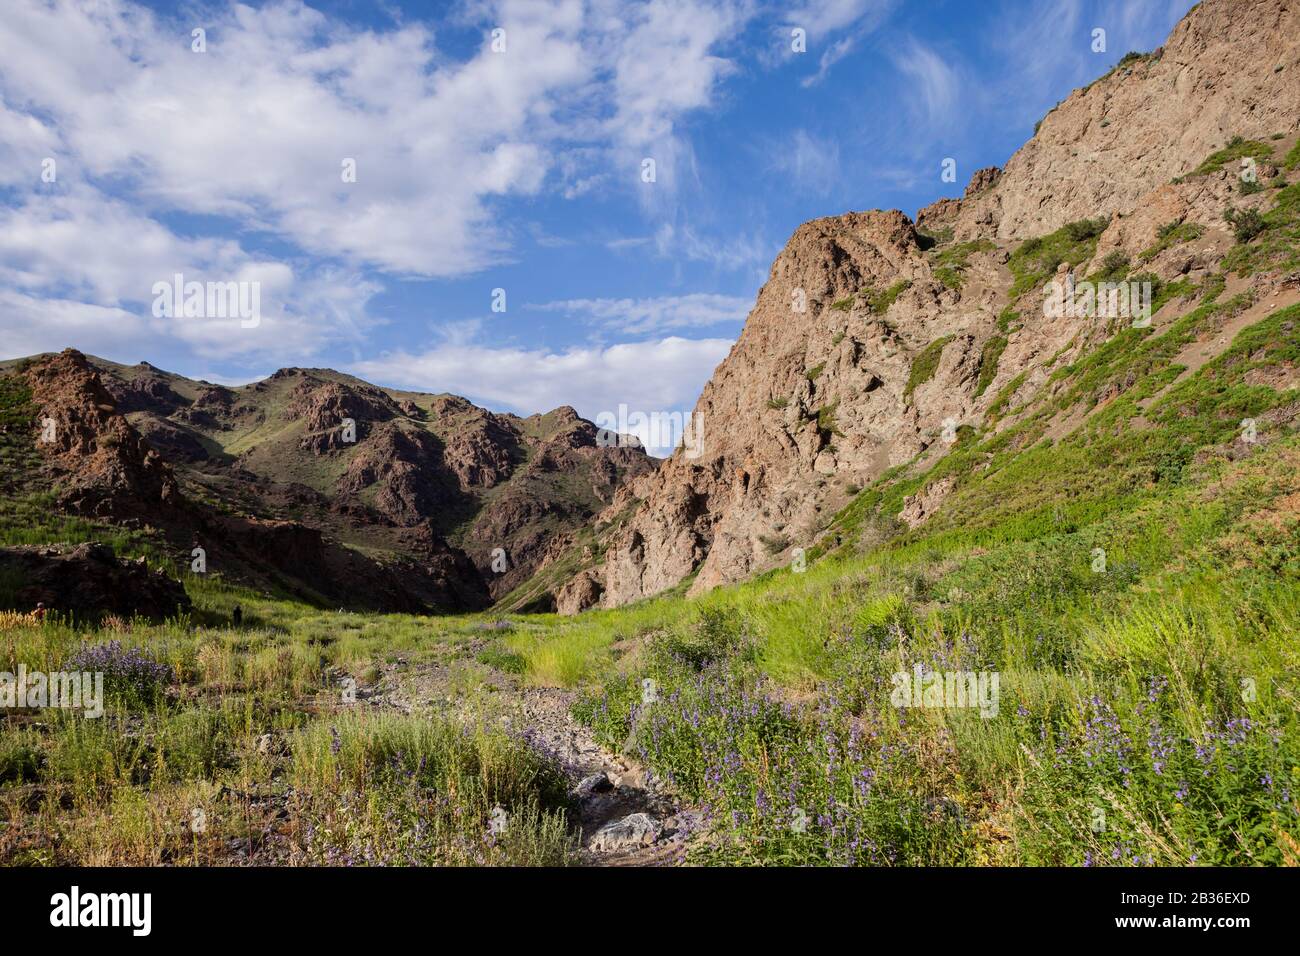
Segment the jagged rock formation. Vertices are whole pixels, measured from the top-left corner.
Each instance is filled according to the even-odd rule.
[[[1238,158],[1202,167],[1205,158],[1240,137],[1276,144],[1255,170],[1261,181],[1274,177],[1300,126],[1300,10],[1283,0],[1206,0],[1177,25],[1164,48],[1133,57],[1055,108],[1005,167],[977,170],[961,199],[942,199],[920,211],[915,224],[900,211],[853,213],[804,223],[777,258],[738,342],[707,384],[695,409],[704,429],[703,454],[693,459],[679,449],[660,469],[625,488],[603,519],[640,500],[629,521],[610,538],[603,562],[584,567],[580,576],[597,575],[602,603],[610,607],[660,592],[695,574],[693,593],[736,580],[790,559],[792,548],[812,546],[834,512],[886,469],[925,459],[955,441],[963,424],[1005,427],[1021,399],[1046,384],[1051,373],[1109,335],[1106,317],[1052,318],[1044,305],[1043,282],[1097,274],[1106,262],[1137,266],[1160,282],[1204,281],[1235,241],[1223,209],[1265,210],[1273,196],[1240,190]],[[1054,259],[1045,275],[1034,275],[1017,251],[1072,222],[1079,225],[1078,256]],[[911,497],[901,519],[919,524],[941,506],[947,489],[933,485]],[[595,589],[577,580],[561,592],[576,611]],[[1287,278],[1264,273],[1250,280],[1259,295],[1277,291]]]
[[[64,473],[58,506],[69,512],[90,517],[117,519],[149,517],[176,509],[179,500],[178,487],[172,469],[117,410],[115,401],[80,353],[70,350],[31,365],[24,374],[41,415],[35,439],[42,452]]]

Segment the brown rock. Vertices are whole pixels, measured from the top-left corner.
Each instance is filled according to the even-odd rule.
[[[597,605],[604,590],[597,570],[588,570],[580,573],[558,590],[555,597],[557,613],[564,615],[573,615]]]
[[[158,621],[189,611],[191,603],[182,585],[160,569],[152,572],[143,558],[136,561],[120,561],[109,546],[95,542],[64,548],[18,547],[0,549],[0,573],[12,586],[4,591],[9,597],[0,607],[29,612],[42,602],[49,612],[69,615],[79,621],[96,622],[105,614],[113,614],[128,620],[137,615]]]

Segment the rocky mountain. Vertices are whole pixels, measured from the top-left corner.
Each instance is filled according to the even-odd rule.
[[[626,517],[560,591],[563,610],[619,605],[685,584],[695,593],[793,560],[795,549],[819,545],[832,516],[863,488],[893,469],[920,474],[969,430],[1002,431],[1044,408],[1035,395],[1057,400],[1045,432],[1055,438],[1087,425],[1090,415],[1125,389],[1123,380],[1080,391],[1058,373],[1109,339],[1120,317],[1103,311],[1064,317],[1046,301],[1047,282],[1132,281],[1153,293],[1152,329],[1163,330],[1189,309],[1189,296],[1215,284],[1245,301],[1284,306],[1297,297],[1294,209],[1300,103],[1300,8],[1285,0],[1206,0],[1179,23],[1160,50],[1127,56],[1115,69],[1055,107],[1003,169],[977,170],[961,199],[942,199],[910,218],[899,211],[853,212],[800,225],[776,260],[738,341],[705,388],[694,411],[703,430],[703,455],[679,452],[623,490],[600,518]],[[1204,364],[1228,346],[1232,331],[1253,314],[1246,306],[1208,319],[1187,362]],[[941,508],[952,482],[937,481],[911,496],[897,519],[916,525]],[[1247,235],[1255,222],[1273,224],[1273,233]]]
[[[801,552],[826,547],[835,515],[885,477],[920,477],[971,434],[1054,441],[1087,429],[1138,377],[1080,370],[1137,312],[1154,335],[1182,325],[1196,303],[1222,303],[1197,319],[1175,361],[1184,374],[1216,359],[1247,324],[1300,298],[1300,151],[1300,11],[1291,0],[1208,0],[1194,8],[1155,52],[1127,54],[1115,68],[1058,104],[1003,167],[975,170],[961,198],[940,199],[910,217],[900,211],[849,212],[800,225],[774,263],[738,341],[704,388],[694,411],[697,442],[658,465],[636,447],[601,447],[595,427],[568,408],[523,418],[486,411],[461,398],[380,388],[331,370],[290,368],[239,389],[189,380],[146,364],[123,366],[69,352],[5,366],[55,428],[40,454],[62,510],[103,520],[165,529],[175,550],[199,540],[235,572],[272,575],[331,601],[365,600],[380,607],[582,611],[680,589],[696,593],[798,560]],[[888,519],[912,527],[935,519],[961,478],[947,474],[921,483]],[[1110,306],[1062,309],[1053,289],[1096,291],[1100,283]]]
[[[267,379],[237,389],[187,379],[147,364],[124,366],[69,351],[0,365],[6,381],[28,390],[29,427],[40,454],[40,470],[17,492],[56,489],[56,508],[66,513],[163,534],[181,567],[189,565],[192,547],[203,547],[208,569],[342,604],[397,610],[471,610],[485,607],[533,575],[554,539],[586,525],[627,479],[653,471],[654,459],[628,443],[603,448],[596,427],[568,407],[526,418],[492,413],[455,396],[385,390],[328,369],[282,369]],[[550,606],[552,595],[534,595],[537,607]]]

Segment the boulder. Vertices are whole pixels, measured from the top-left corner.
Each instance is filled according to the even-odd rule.
[[[68,549],[48,547],[20,547],[0,549],[0,580],[6,584],[0,591],[0,608],[31,612],[41,602],[50,613],[68,614],[79,620],[98,620],[108,613],[128,619],[136,615],[159,621],[190,610],[191,603],[182,585],[162,570],[150,570],[145,559],[119,560],[110,546],[99,543],[84,543]]]
[[[609,823],[599,829],[588,844],[591,850],[602,852],[608,852],[651,845],[657,841],[661,831],[659,823],[646,813],[638,812]]]

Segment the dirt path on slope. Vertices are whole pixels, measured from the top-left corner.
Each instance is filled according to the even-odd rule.
[[[377,685],[359,693],[371,705],[391,707],[409,714],[441,712],[468,723],[495,724],[523,738],[563,770],[579,808],[582,862],[591,866],[677,865],[683,861],[689,840],[700,831],[702,813],[683,806],[678,797],[648,770],[600,745],[586,728],[569,713],[577,694],[565,689],[527,686],[516,676],[476,663],[409,662],[402,658],[383,665]],[[654,826],[648,829],[637,814],[646,815]],[[614,828],[597,836],[607,824]]]

